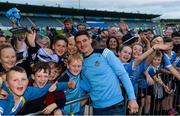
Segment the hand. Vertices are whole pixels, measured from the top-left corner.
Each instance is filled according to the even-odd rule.
[[[54,103],[53,103],[49,105],[45,108],[44,108],[42,112],[44,113],[42,114],[50,114],[56,107],[57,109],[57,105]]]
[[[30,40],[34,40],[36,35],[36,32],[31,30],[31,32],[30,30],[27,34],[27,39]]]
[[[137,100],[130,100],[128,103],[128,108],[130,111],[130,113],[137,113],[139,109],[139,107],[136,101]]]
[[[151,78],[146,78],[148,85],[153,85],[154,84],[154,80],[150,77]]]
[[[56,83],[57,85],[57,80],[55,83],[51,85],[51,87],[47,90],[50,92],[52,92],[56,90],[57,88]]]
[[[64,116],[63,115],[60,109],[57,109],[54,111],[54,115],[56,116],[56,115],[60,116]]]
[[[45,50],[49,55],[53,53],[53,51],[51,49],[47,48],[45,48]]]
[[[165,85],[163,86],[166,93],[171,94],[171,91],[168,86]]]
[[[68,82],[68,87],[74,89],[76,85],[74,81],[70,79]]]
[[[152,47],[156,50],[160,50],[158,49],[164,50],[168,50],[170,47],[170,45],[158,44],[156,44]]]
[[[8,94],[5,90],[1,89],[0,90],[0,99],[6,99],[8,96]]]

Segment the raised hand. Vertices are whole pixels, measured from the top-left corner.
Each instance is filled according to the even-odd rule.
[[[68,87],[74,89],[76,85],[74,81],[70,79],[69,79],[68,83]]]

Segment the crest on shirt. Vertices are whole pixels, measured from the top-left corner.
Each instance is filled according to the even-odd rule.
[[[99,60],[98,62],[97,60],[95,63],[95,66],[99,66],[100,64]]]

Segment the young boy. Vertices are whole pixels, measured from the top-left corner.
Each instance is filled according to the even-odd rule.
[[[64,76],[59,79],[60,82],[68,82],[70,78],[71,79],[75,82],[76,87],[73,89],[66,89],[65,94],[67,102],[68,101],[79,98],[82,94],[81,95],[80,82],[81,75],[80,73],[82,68],[82,64],[83,58],[80,54],[76,53],[77,54],[70,55],[68,58],[67,65],[67,69]],[[80,107],[80,102],[76,102],[76,103],[71,104],[64,107],[63,112],[65,115],[70,114],[80,114],[80,110],[81,106]]]
[[[49,88],[50,88],[51,84],[46,85],[42,88],[32,87],[28,87],[28,80],[27,75],[24,69],[20,67],[16,66],[12,68],[7,72],[7,79],[6,85],[2,88],[8,92],[8,94],[9,94],[7,99],[1,100],[0,101],[0,114],[3,115],[13,115],[20,111],[23,107],[25,103],[31,101],[40,97],[46,94],[47,93]],[[57,86],[58,90],[62,90],[68,87],[68,85],[67,83],[58,83]],[[68,84],[70,85],[69,87],[73,87],[73,84],[71,83]]]
[[[60,112],[59,108],[65,107],[64,106],[65,104],[65,100],[63,100],[64,102],[62,102],[60,98],[59,91],[57,92],[53,92],[51,93],[49,92],[45,95],[39,98],[25,104],[25,106],[21,111],[19,114],[24,114],[35,113],[39,111],[43,111],[39,114],[60,114]],[[35,64],[32,69],[32,80],[30,80],[29,86],[33,86],[35,87],[42,88],[47,85],[48,81],[50,78],[50,74],[51,70],[48,63],[43,62],[39,62]]]

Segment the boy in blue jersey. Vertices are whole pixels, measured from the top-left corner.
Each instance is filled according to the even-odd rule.
[[[9,94],[7,99],[1,100],[0,101],[0,114],[3,115],[13,115],[15,114],[22,109],[26,101],[27,102],[36,99],[46,94],[47,93],[49,88],[50,88],[51,84],[46,85],[42,88],[32,87],[27,87],[28,83],[28,80],[27,75],[24,69],[20,67],[14,66],[16,67],[11,68],[7,73],[7,79],[6,85],[4,85],[3,89],[7,91],[8,93]],[[74,84],[73,82],[69,84],[65,83],[58,83],[57,86],[57,90],[62,90],[66,89],[70,84],[70,87],[74,88]]]
[[[83,95],[82,94],[80,86],[80,81],[81,75],[80,73],[82,69],[82,63],[83,59],[82,55],[81,55],[77,53],[75,54],[73,54],[68,57],[67,64],[67,70],[65,71],[65,75],[61,76],[59,80],[61,82],[68,82],[70,78],[72,80],[76,83],[76,87],[73,89],[66,89],[65,92],[66,100],[69,101],[79,98]],[[69,114],[73,114],[77,115],[81,113],[80,111],[81,105],[80,107],[80,102],[78,102],[68,105],[65,106],[62,111],[65,115]]]
[[[92,41],[92,40],[89,35],[86,31],[80,31],[76,34],[75,38],[76,44],[79,50],[83,53],[84,57],[82,72],[82,81],[87,84],[83,84],[85,85],[81,87],[88,91],[90,95],[92,101],[93,109],[93,114],[96,115],[124,115],[125,113],[124,104],[123,102],[124,98],[123,98],[121,90],[119,81],[121,81],[127,93],[129,100],[128,104],[128,108],[129,108],[131,113],[135,113],[138,112],[138,106],[134,92],[133,87],[128,75],[123,66],[117,57],[109,49],[99,50],[94,50],[91,45]]]

